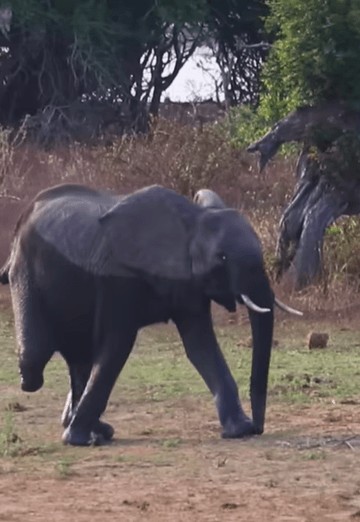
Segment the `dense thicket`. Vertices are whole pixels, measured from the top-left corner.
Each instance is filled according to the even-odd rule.
[[[1,124],[14,124],[27,114],[40,116],[37,122],[44,134],[51,122],[59,121],[65,129],[71,125],[72,119],[81,120],[82,102],[90,102],[94,105],[108,103],[119,107],[118,115],[110,112],[108,118],[123,122],[136,128],[143,128],[146,123],[144,105],[149,104],[154,113],[162,91],[169,86],[182,66],[196,48],[202,31],[203,0],[52,0],[14,0],[11,4],[12,17],[9,30],[3,29],[0,43],[3,47],[0,57],[0,92]],[[3,5],[2,18],[9,10]],[[102,114],[100,119],[107,123],[107,118]]]
[[[223,89],[227,106],[230,107],[245,103],[255,106],[258,104],[260,89],[259,81],[261,69],[269,49],[269,37],[265,31],[264,24],[268,11],[265,1],[221,0],[209,0],[208,29],[208,37],[207,44],[212,47],[222,74]]]
[[[32,117],[29,127],[43,141],[56,134],[58,138],[69,133],[77,139],[77,131],[92,133],[95,128],[99,131],[112,123],[121,129],[146,130],[149,114],[157,114],[162,93],[170,86],[185,63],[198,47],[208,42],[216,49],[216,55],[226,78],[224,84],[232,104],[239,101],[256,99],[258,74],[264,51],[256,46],[262,38],[263,22],[260,17],[264,12],[264,1],[218,0],[13,0],[10,8],[6,3],[0,4],[0,124],[11,125],[20,121],[28,114]],[[254,48],[247,48],[246,44],[256,44]]]

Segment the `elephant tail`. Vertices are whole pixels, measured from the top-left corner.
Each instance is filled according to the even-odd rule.
[[[10,257],[6,262],[4,266],[0,268],[0,282],[1,284],[5,285],[9,284],[9,277],[10,261]]]

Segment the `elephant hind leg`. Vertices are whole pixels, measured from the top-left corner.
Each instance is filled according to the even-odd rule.
[[[21,378],[21,387],[24,392],[34,392],[41,388],[44,382],[43,373],[46,365],[52,356],[56,349],[56,343],[54,334],[51,328],[51,323],[48,319],[40,296],[38,291],[32,287],[30,278],[22,274],[22,277],[12,281],[11,289],[17,342],[18,346],[19,366]]]
[[[84,390],[91,371],[92,362],[91,361],[82,363],[67,362],[70,376],[70,390],[67,397],[61,419],[62,425],[66,428],[70,423],[73,415]]]
[[[126,362],[134,343],[137,331],[136,330],[114,336],[113,335],[105,336],[99,349],[98,355],[95,359],[86,386],[69,425],[64,432],[63,437],[63,442],[67,444],[78,445],[84,446],[94,444],[100,444],[103,439],[108,439],[112,437],[112,427],[105,423],[101,423],[99,419],[106,407],[112,389],[118,376]]]
[[[91,361],[83,363],[68,363],[71,388],[68,394],[65,404],[61,419],[62,424],[64,428],[67,428],[70,424],[77,407],[85,388],[91,372],[92,362]],[[94,425],[93,430],[95,437],[101,437],[105,440],[111,440],[114,434],[114,430],[112,426],[105,422],[98,420],[98,422]]]

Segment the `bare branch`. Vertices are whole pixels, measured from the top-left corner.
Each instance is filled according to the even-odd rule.
[[[268,162],[276,153],[282,144],[293,141],[298,142],[306,142],[310,139],[312,134],[316,127],[321,126],[333,127],[341,129],[342,131],[360,129],[360,113],[355,111],[339,101],[338,103],[325,104],[314,107],[309,106],[296,109],[287,116],[275,124],[273,128],[259,140],[250,145],[247,149],[248,152],[260,152],[259,168],[261,172]]]
[[[273,46],[272,45],[266,42],[259,42],[261,43],[251,44],[244,44],[246,43],[237,44],[236,47],[238,50],[242,50],[244,49],[248,50],[253,49],[263,49],[267,50],[271,48]]]

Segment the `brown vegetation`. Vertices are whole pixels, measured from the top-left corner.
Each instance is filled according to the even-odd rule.
[[[198,188],[207,187],[217,191],[227,204],[238,208],[246,214],[260,235],[264,248],[267,265],[272,274],[278,225],[282,210],[291,196],[294,183],[293,173],[297,158],[280,158],[269,167],[266,173],[259,173],[254,158],[249,154],[234,148],[228,142],[219,125],[196,127],[160,120],[146,136],[134,136],[104,140],[96,146],[74,145],[49,151],[37,148],[23,140],[21,130],[15,138],[5,131],[0,132],[0,181],[1,185],[0,208],[0,264],[4,261],[8,253],[14,224],[25,203],[41,189],[58,183],[77,182],[125,193],[146,185],[157,183],[170,187],[191,198]],[[354,217],[344,220],[330,231],[325,246],[325,272],[321,282],[291,297],[292,303],[305,310],[323,310],[346,314],[360,307],[359,285],[360,263],[358,240],[360,228]],[[289,299],[288,281],[284,280],[275,286],[277,293]]]

